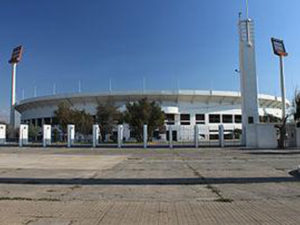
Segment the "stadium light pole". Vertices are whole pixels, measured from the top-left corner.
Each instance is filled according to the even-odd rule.
[[[9,61],[9,62],[12,66],[12,74],[11,93],[11,101],[10,118],[10,124],[14,129],[15,125],[15,113],[16,95],[16,69],[17,65],[21,60],[23,52],[23,46],[19,46],[15,48],[14,47],[11,58]]]
[[[280,66],[280,75],[281,89],[282,107],[282,120],[284,121],[286,117],[286,95],[285,84],[284,69],[284,65],[283,58],[289,55],[288,54],[286,51],[285,46],[283,40],[278,39],[274,38],[271,38],[273,49],[275,55],[279,56]]]

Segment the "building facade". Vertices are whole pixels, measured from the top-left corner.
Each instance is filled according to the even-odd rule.
[[[224,124],[225,134],[225,138],[233,138],[234,130],[242,130],[241,100],[241,96],[239,92],[218,91],[201,91],[181,90],[177,91],[161,91],[127,92],[113,92],[107,93],[85,94],[80,93],[76,94],[68,94],[39,97],[23,100],[16,105],[16,109],[21,115],[21,123],[33,124],[39,126],[52,123],[55,111],[60,103],[65,102],[75,109],[83,110],[95,116],[97,105],[110,101],[119,107],[120,111],[124,111],[126,103],[137,101],[143,98],[159,103],[165,115],[166,134],[161,136],[162,139],[167,139],[168,128],[172,125],[173,138],[178,141],[192,141],[194,138],[194,129],[195,125],[199,125],[199,138],[205,140],[211,140],[218,139],[218,128],[220,124]],[[276,123],[281,116],[281,99],[270,95],[259,95],[259,114],[261,122],[267,122]],[[130,140],[130,131],[128,126],[125,126],[125,138]]]

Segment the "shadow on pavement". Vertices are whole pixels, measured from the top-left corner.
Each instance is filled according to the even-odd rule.
[[[77,179],[59,178],[0,178],[0,184],[20,184],[43,185],[193,185],[216,184],[245,184],[268,183],[273,183],[296,182],[300,182],[299,177],[239,177],[229,178],[226,177],[222,178],[105,178],[87,179],[81,178]]]

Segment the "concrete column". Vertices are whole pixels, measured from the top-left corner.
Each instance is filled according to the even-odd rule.
[[[172,148],[173,148],[173,137],[172,132],[173,130],[171,124],[169,127],[169,147]]]
[[[43,125],[43,147],[47,147],[47,145],[51,145],[51,125]]]
[[[143,126],[143,145],[145,150],[147,147],[148,133],[148,129],[147,131],[148,127],[146,124]]]
[[[219,125],[219,143],[220,147],[224,148],[223,147],[225,146],[224,141],[224,126],[223,125]]]
[[[180,114],[175,114],[174,118],[175,120],[175,125],[180,125]]]
[[[28,131],[29,133],[28,125],[26,124],[22,124],[20,125],[19,134],[19,147],[24,147],[22,146],[28,144]]]
[[[6,125],[2,124],[0,124],[0,144],[5,144],[6,142]]]
[[[197,114],[193,113],[191,114],[190,115],[190,125],[192,126],[196,125],[196,115]]]
[[[198,148],[199,146],[199,127],[200,126],[196,125],[194,127],[194,138],[195,148]]]
[[[118,125],[118,148],[121,148],[122,147],[123,137],[123,125]]]
[[[67,145],[69,149],[72,145],[73,145],[75,137],[75,125],[69,125],[67,126],[68,134],[68,143]]]
[[[93,125],[93,148],[96,148],[99,143],[100,130],[99,125]]]
[[[205,113],[207,114],[203,114],[205,115],[205,125],[209,125],[209,114]]]

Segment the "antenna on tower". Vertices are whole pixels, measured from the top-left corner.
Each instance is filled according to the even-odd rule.
[[[247,20],[249,17],[249,2],[250,1],[246,0],[246,12]]]
[[[81,93],[81,80],[79,80],[78,83],[78,93]]]
[[[109,91],[111,94],[112,90],[112,81],[110,77],[109,82]]]
[[[56,84],[54,82],[53,87],[53,95],[56,95]]]
[[[37,86],[34,86],[34,97],[37,97]]]
[[[143,78],[143,93],[145,93],[146,87],[146,80],[144,76]]]

